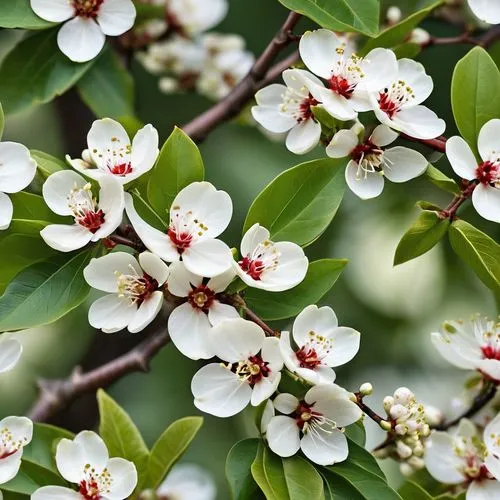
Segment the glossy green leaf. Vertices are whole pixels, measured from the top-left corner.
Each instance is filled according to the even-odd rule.
[[[21,111],[35,104],[45,103],[62,94],[75,84],[91,66],[93,61],[85,63],[75,63],[69,60],[59,49],[56,41],[57,29],[47,31],[42,31],[22,40],[4,59],[0,68],[0,95],[7,114]]]
[[[167,224],[168,216],[167,214],[164,214],[164,219],[157,214],[153,208],[141,195],[136,189],[131,194],[134,202],[134,206],[141,218],[149,224],[158,229],[164,232],[168,226]]]
[[[324,498],[323,487],[323,481],[321,476],[311,463],[298,456],[282,459],[285,480],[288,490],[290,500],[321,500]]]
[[[439,216],[437,212],[431,211],[423,211],[409,229],[403,236],[398,245],[395,254],[394,261],[394,265],[398,265],[413,259],[427,252],[437,244],[446,233],[450,224],[449,219],[444,219]]]
[[[39,30],[55,26],[55,23],[47,21],[37,16],[31,8],[29,0],[2,0],[0,3],[0,27],[5,28],[17,28]]]
[[[257,454],[251,468],[251,472],[254,479],[264,494],[267,500],[290,500],[284,476],[283,466],[280,457],[276,456],[265,446],[263,442],[260,442]]]
[[[3,108],[0,102],[0,141],[2,137],[4,132],[5,122],[5,118]]]
[[[303,163],[284,172],[274,179],[257,197],[251,205],[244,224],[244,233],[257,222],[269,230],[274,241],[291,241],[303,246],[307,246],[316,240],[326,229],[335,215],[342,200],[345,188],[344,174],[346,159],[337,160],[328,158]]]
[[[369,36],[374,36],[378,33],[379,19],[379,0],[338,0],[334,1],[328,0],[279,0],[283,5],[289,9],[302,14],[314,21],[322,27],[336,31],[353,31],[365,34]]]
[[[273,488],[269,482],[266,474],[264,468],[264,453],[266,448],[264,443],[261,440],[259,443],[257,454],[251,466],[251,473],[253,478],[258,485],[261,490],[264,494],[267,500],[289,500],[289,496],[284,496],[283,498],[277,497],[275,492]]]
[[[407,42],[395,46],[392,49],[395,54],[397,59],[407,58],[414,59],[419,55],[422,50],[422,46],[419,44],[411,42]]]
[[[359,53],[364,56],[371,50],[378,47],[388,48],[392,48],[404,42],[410,34],[412,30],[418,26],[423,20],[431,14],[433,10],[443,3],[443,0],[438,0],[430,5],[412,14],[398,23],[384,30],[377,36],[368,40]]]
[[[203,423],[203,417],[184,417],[172,423],[159,438],[152,448],[147,468],[148,475],[147,486],[153,489],[157,488],[173,466],[179,460],[195,437]]]
[[[251,309],[256,312],[259,316],[266,320],[275,320],[289,318],[295,316],[306,306],[317,302],[330,290],[341,274],[348,261],[345,259],[323,259],[310,263],[305,279],[298,285],[292,289],[278,294],[254,288],[248,288],[245,293],[245,300]]]
[[[38,170],[41,174],[44,179],[55,172],[69,168],[67,164],[63,161],[53,156],[41,151],[35,150],[31,150],[30,153],[33,159],[36,161]]]
[[[24,219],[34,221],[41,221],[49,223],[71,223],[71,217],[63,217],[56,214],[49,209],[42,196],[25,192],[19,192],[8,195],[12,201],[14,210],[13,215],[13,219]]]
[[[139,480],[143,479],[146,473],[149,456],[149,451],[138,429],[126,411],[101,388],[97,394],[100,418],[99,433],[106,444],[111,457],[120,457],[133,462],[137,469]]]
[[[453,194],[457,194],[460,192],[460,188],[454,180],[448,177],[438,169],[432,165],[429,165],[425,173],[428,180],[443,190],[449,192]]]
[[[204,177],[204,167],[201,155],[197,146],[182,130],[176,127],[162,147],[158,160],[151,174],[148,184],[148,198],[151,205],[162,217],[168,212],[175,197],[181,189],[193,182],[202,181]]]
[[[433,497],[428,493],[420,486],[416,483],[412,481],[406,481],[403,485],[398,491],[403,500],[433,500]]]
[[[366,431],[364,425],[362,421],[359,421],[355,423],[346,427],[345,432],[346,436],[351,440],[355,442],[358,446],[364,447],[366,443]]]
[[[85,103],[97,117],[101,118],[108,117],[116,119],[134,114],[134,83],[131,75],[124,67],[119,57],[116,52],[107,47],[102,52],[92,67],[80,80],[77,86],[80,96]]]
[[[365,500],[365,497],[354,488],[351,483],[339,475],[333,473],[325,468],[321,468],[320,471],[322,477],[324,481],[324,492],[326,500]]]
[[[490,55],[482,47],[475,47],[463,58],[458,62],[453,73],[451,93],[452,106],[456,124],[462,136],[469,144],[473,150],[477,152],[477,140],[480,130],[485,123],[492,119],[500,117],[500,72]]]
[[[500,245],[487,235],[470,224],[462,220],[456,220],[451,225],[449,231],[449,237],[451,245],[454,250],[467,265],[471,267],[486,286],[494,290],[500,287]]]
[[[256,500],[264,498],[258,486],[254,480],[251,473],[251,466],[257,454],[259,443],[258,439],[253,438],[240,441],[232,447],[227,457],[225,470],[233,500]]]
[[[88,264],[93,255],[93,251],[85,250],[75,255],[65,256],[33,264],[22,271],[10,282],[0,300],[0,332],[25,329],[43,325],[53,322],[65,315],[83,302],[89,293],[89,287],[83,277],[83,270]]]

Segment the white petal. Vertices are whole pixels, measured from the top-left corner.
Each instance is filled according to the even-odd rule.
[[[481,128],[478,139],[478,150],[483,161],[487,161],[498,157],[498,152],[500,149],[500,119],[493,119],[489,121]]]
[[[101,166],[105,170],[107,163],[106,159],[109,158],[110,151],[127,150],[130,146],[130,140],[128,135],[123,126],[118,122],[110,118],[104,118],[93,122],[91,127],[87,135],[88,152],[94,163]]]
[[[140,265],[144,271],[146,273],[150,276],[157,281],[159,286],[163,285],[167,280],[169,273],[169,269],[167,265],[156,255],[150,252],[142,252],[139,256],[139,261]]]
[[[392,127],[418,139],[431,139],[439,136],[443,134],[446,128],[446,124],[443,120],[438,118],[434,112],[425,106],[419,105],[401,109],[392,120]]]
[[[468,180],[476,179],[476,174],[477,162],[471,149],[465,140],[459,136],[453,136],[446,141],[446,155],[453,169],[457,175]]]
[[[99,472],[104,470],[106,467],[108,462],[109,456],[107,448],[101,437],[93,431],[82,431],[74,438],[73,443],[80,449],[85,462],[89,464]],[[63,457],[59,457],[58,466],[60,461]]]
[[[300,447],[305,456],[315,463],[321,465],[331,465],[335,463],[344,461],[348,455],[348,447],[346,435],[337,430],[333,430],[330,434],[319,431],[319,435],[314,435],[309,432],[301,439]]]
[[[31,496],[31,500],[82,500],[82,497],[79,492],[77,492],[68,488],[57,486],[46,486],[36,490]]]
[[[481,20],[491,24],[500,24],[500,5],[494,0],[468,0],[469,5],[474,14]]]
[[[193,243],[186,249],[182,255],[182,259],[187,269],[193,273],[206,277],[213,277],[223,273],[228,270],[231,266],[233,259],[231,251],[227,245],[223,241],[216,239],[203,239]]]
[[[20,358],[23,350],[22,346],[18,340],[14,339],[0,339],[0,373],[2,373],[10,370],[16,365]]]
[[[123,187],[120,182],[115,176],[102,176],[99,180],[100,189],[99,194],[99,208],[105,213],[104,222],[96,232],[93,237],[93,241],[109,236],[120,224],[123,218],[123,213],[125,205]]]
[[[84,468],[87,462],[85,460],[83,447],[68,439],[63,439],[57,444],[56,459],[57,468],[63,478],[72,483],[79,483],[84,477]]]
[[[217,493],[216,486],[212,477],[207,471],[198,465],[182,463],[174,466],[168,474],[166,478],[157,489],[156,493],[159,497],[174,498],[181,500],[216,500]]]
[[[292,413],[296,410],[299,405],[299,401],[294,395],[286,393],[281,393],[273,400],[273,404],[275,409],[282,413],[287,415]]]
[[[257,223],[255,223],[245,234],[242,239],[240,247],[241,253],[242,256],[246,256],[252,253],[255,248],[262,242],[269,239],[270,235],[269,231],[265,228]]]
[[[71,3],[66,0],[30,0],[31,7],[36,14],[43,19],[53,22],[62,22],[74,16],[74,9]]]
[[[208,318],[212,326],[216,326],[221,323],[229,319],[236,319],[240,318],[238,311],[232,306],[227,304],[223,304],[216,300],[215,299],[213,303],[210,307],[208,313]]]
[[[313,74],[308,71],[303,69],[294,68],[292,69],[287,69],[282,73],[282,77],[287,87],[295,90],[305,97],[309,97],[308,81],[320,86],[324,86],[323,85],[322,81]]]
[[[321,365],[317,366],[314,370],[307,368],[302,368],[297,366],[294,371],[297,375],[313,385],[325,384],[329,384],[334,382],[336,378],[336,374],[334,370],[327,366]]]
[[[430,474],[436,479],[441,482],[449,484],[458,484],[464,481],[465,477],[459,472],[464,465],[464,461],[457,456],[454,451],[454,439],[450,434],[443,432],[433,432],[432,436],[427,442],[425,457],[425,465]]]
[[[264,361],[269,363],[268,367],[274,372],[278,372],[282,369],[284,364],[279,345],[279,339],[275,337],[269,337],[264,339],[261,352],[261,356]]]
[[[490,453],[486,456],[485,460],[485,464],[489,472],[495,477],[497,481],[499,481],[500,473],[500,460],[497,455],[494,455]]]
[[[464,342],[460,342],[460,337],[456,334],[446,336],[442,333],[438,332],[433,332],[431,335],[431,340],[438,351],[444,359],[459,368],[466,369],[475,369],[477,363],[482,357],[479,346],[472,344],[468,345]]]
[[[145,300],[141,304],[128,326],[129,332],[134,333],[141,331],[149,325],[156,317],[160,311],[163,305],[163,291],[155,291]]]
[[[314,98],[321,102],[326,111],[333,116],[333,117],[343,121],[352,120],[357,117],[357,113],[351,105],[348,99],[326,88],[311,84],[309,86],[310,91]]]
[[[379,172],[367,172],[362,170],[354,160],[351,160],[348,164],[345,171],[345,176],[346,182],[352,192],[360,198],[365,200],[377,197],[382,193],[384,186],[384,180],[383,175]]]
[[[212,346],[216,356],[224,361],[232,363],[244,360],[256,354],[261,350],[265,337],[263,330],[253,322],[240,318],[225,321],[213,328],[210,335]]]
[[[0,192],[13,193],[21,191],[29,185],[34,178],[37,166],[36,162],[31,158],[29,150],[23,145],[15,142],[0,142]]]
[[[136,10],[132,1],[130,0],[105,0],[101,5],[98,11],[97,21],[102,30],[105,35],[114,36],[120,35],[131,29],[134,23],[136,15]]]
[[[267,432],[267,428],[270,421],[275,415],[274,407],[272,402],[269,398],[265,405],[260,424],[260,430],[261,434],[265,434]]]
[[[303,346],[309,339],[309,332],[313,331],[319,335],[328,337],[333,334],[334,330],[338,325],[338,321],[335,312],[331,308],[327,306],[319,308],[315,305],[309,305],[301,311],[294,321],[293,328],[293,337],[295,341],[299,346]]]
[[[472,202],[477,212],[485,219],[495,222],[500,222],[500,189],[487,185],[479,184],[474,190],[472,196]]]
[[[70,252],[83,247],[91,241],[93,234],[87,229],[77,224],[71,225],[53,224],[45,227],[40,233],[46,244],[55,249],[62,252]]]
[[[495,359],[485,359],[478,362],[475,368],[482,373],[486,374],[494,380],[500,381],[500,361]]]
[[[252,406],[258,406],[266,400],[270,398],[276,391],[278,387],[279,383],[281,379],[281,372],[272,373],[268,376],[263,378],[255,384],[252,391],[251,402]]]
[[[192,290],[192,284],[196,287],[200,286],[202,284],[203,278],[187,270],[183,262],[182,261],[172,262],[169,268],[170,272],[168,279],[168,288],[169,292],[178,297],[187,297]]]
[[[33,424],[30,419],[25,417],[10,416],[5,418],[0,421],[0,430],[4,431],[4,433],[6,428],[11,435],[12,442],[17,442],[21,443],[21,447],[28,445],[31,441],[33,436]]]
[[[386,146],[394,142],[398,138],[399,134],[391,129],[386,125],[381,124],[376,127],[372,133],[370,137],[371,142],[376,145],[382,147]]]
[[[133,139],[132,146],[131,160],[133,168],[138,175],[130,178],[132,179],[147,172],[153,168],[159,153],[158,145],[159,141],[157,130],[152,125],[148,124],[138,131]]]
[[[286,416],[275,416],[270,421],[267,428],[266,437],[270,448],[273,452],[282,457],[290,457],[297,453],[300,447],[300,440],[299,429],[294,419]]]
[[[233,280],[236,275],[234,270],[231,266],[227,271],[210,279],[207,284],[208,288],[218,293],[225,291],[226,289]]]
[[[90,325],[98,329],[105,331],[118,331],[127,327],[129,323],[133,320],[137,310],[137,306],[124,299],[119,298],[117,295],[111,294],[96,300],[89,309],[88,317]]]
[[[349,156],[354,148],[358,145],[359,141],[357,134],[353,131],[349,129],[342,129],[337,132],[333,137],[330,143],[326,148],[326,152],[329,157],[336,158],[341,158]]]
[[[99,258],[93,258],[83,272],[85,279],[90,286],[96,289],[109,293],[118,293],[117,273],[126,275],[135,274],[141,276],[142,272],[134,256],[125,252],[114,252]]]
[[[323,29],[306,32],[301,38],[299,46],[300,57],[309,70],[315,74],[325,79],[330,78],[336,61],[335,57],[337,48],[341,45],[341,42],[335,33],[329,30]]]
[[[413,90],[415,98],[411,102],[412,107],[415,104],[419,104],[427,99],[432,92],[433,88],[433,82],[431,77],[426,74],[425,69],[423,65],[411,59],[404,58],[398,61],[398,79],[402,80]]]
[[[365,76],[362,82],[362,87],[370,91],[377,91],[385,87],[388,81],[392,81],[396,78],[398,71],[398,66],[396,56],[392,50],[381,48],[377,48],[370,51],[361,62],[361,67]]]
[[[252,106],[251,111],[252,115],[256,122],[266,129],[273,133],[280,134],[288,131],[297,124],[297,120],[291,116],[280,111],[279,106],[260,105],[258,106]]]
[[[70,170],[62,170],[50,175],[43,185],[42,189],[43,193],[44,201],[53,212],[59,215],[74,215],[68,204],[68,197],[72,189],[80,189],[87,184],[87,181],[77,173]]]
[[[197,408],[207,413],[223,418],[232,416],[238,413],[246,407],[250,400],[252,391],[248,383],[240,381],[238,376],[219,364],[209,364],[200,369],[193,377],[191,385],[191,389],[194,396],[194,403]]]
[[[13,213],[13,205],[8,195],[0,191],[0,230],[8,229],[10,225],[12,219]]]
[[[283,96],[287,90],[287,86],[280,84],[272,84],[259,90],[255,95],[255,100],[259,106],[267,106],[278,107],[282,104]]]
[[[137,471],[135,465],[131,462],[122,458],[111,458],[108,462],[106,468],[110,475],[112,480],[109,490],[105,495],[106,499],[113,500],[122,500],[129,497],[132,493],[137,485],[138,480]]]
[[[68,58],[75,62],[85,62],[90,60],[97,56],[104,46],[105,40],[105,36],[97,23],[92,19],[88,19],[81,17],[76,17],[71,20],[66,22],[59,30],[57,38],[57,42],[60,49]]]
[[[294,126],[287,136],[286,143],[288,150],[295,154],[304,154],[312,150],[319,142],[321,134],[321,127],[320,123],[311,118],[303,121],[300,123]]]
[[[428,166],[428,161],[422,154],[414,150],[399,146],[389,149],[384,152],[384,158],[388,163],[384,168],[384,174],[390,181],[400,183],[415,178],[424,173]]]
[[[337,327],[328,338],[332,340],[332,348],[329,354],[323,360],[325,364],[331,367],[334,367],[342,365],[352,360],[359,350],[360,340],[360,333],[352,328],[344,327]]]
[[[466,500],[495,500],[500,498],[500,482],[493,480],[484,480],[482,481],[474,481],[468,488],[466,496]],[[499,22],[500,20],[500,14],[499,16]]]
[[[21,459],[23,452],[21,448],[13,454],[1,460],[0,461],[0,484],[3,484],[9,481],[15,477],[19,471],[21,464]]]
[[[207,316],[203,311],[194,308],[187,302],[174,309],[168,320],[168,329],[172,341],[179,351],[186,356],[194,360],[211,358],[214,354],[210,341],[211,331],[211,326]]]

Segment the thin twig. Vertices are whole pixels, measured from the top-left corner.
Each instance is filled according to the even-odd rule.
[[[417,142],[422,144],[438,152],[442,153],[446,153],[446,144],[447,138],[443,136],[432,139],[418,139],[408,135],[403,132],[400,137],[406,140],[413,142]]]

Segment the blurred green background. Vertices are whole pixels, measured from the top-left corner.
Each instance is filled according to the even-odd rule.
[[[362,202],[348,191],[334,222],[320,240],[306,250],[310,259],[329,257],[350,259],[343,275],[323,302],[334,308],[342,324],[354,327],[362,333],[361,349],[354,361],[337,370],[338,383],[355,391],[361,382],[370,381],[374,386],[373,406],[381,408],[381,399],[400,385],[408,385],[423,402],[433,403],[445,410],[449,400],[462,391],[464,374],[447,366],[432,348],[429,335],[444,319],[465,318],[477,312],[495,317],[496,309],[492,295],[456,257],[445,240],[425,256],[396,268],[392,267],[393,253],[400,238],[417,214],[415,201],[428,200],[445,206],[451,198],[421,178],[402,186],[387,183],[383,195],[372,201]],[[72,367],[83,359],[88,366],[98,362],[100,355],[114,349],[117,342],[129,343],[131,334],[106,335],[91,330],[85,316],[92,296],[86,304],[56,324],[39,329],[15,334],[25,345],[25,355],[14,371],[0,377],[1,415],[21,414],[28,409],[36,393],[34,382],[38,376],[51,377],[67,375]],[[217,129],[201,146],[208,180],[230,193],[235,204],[234,218],[225,236],[228,243],[238,246],[246,211],[257,193],[280,172],[305,160],[324,155],[320,147],[302,159],[287,151],[282,143],[270,141],[255,127],[226,124]],[[192,403],[189,380],[200,364],[184,358],[170,345],[154,360],[150,374],[128,376],[109,389],[110,393],[128,410],[150,444],[175,418],[198,413]],[[83,148],[92,117],[70,96],[7,119],[6,138],[62,157],[66,153],[78,154]],[[195,95],[164,96],[157,89],[157,79],[133,63],[138,115],[142,121],[154,123],[164,140],[174,125],[181,125],[211,105],[210,101]],[[226,455],[232,443],[255,432],[249,412],[231,419],[223,420],[205,416],[205,425],[183,460],[200,463],[213,472],[218,482],[220,499],[229,498],[223,472]],[[260,53],[284,19],[287,11],[275,0],[230,0],[230,13],[216,31],[240,33],[256,55]],[[449,96],[451,74],[456,61],[467,51],[467,47],[429,47],[419,58],[434,79],[436,88],[427,104],[449,124],[445,135],[455,135]],[[93,422],[93,401],[87,397],[57,421],[77,431],[84,422]],[[499,226],[480,219],[469,204],[460,215],[498,240]],[[458,29],[430,19],[424,26],[434,34],[444,36],[456,34]],[[17,34],[3,31],[0,35],[0,54],[8,48]],[[423,2],[392,2],[408,13]],[[436,165],[451,176],[451,169],[445,158]],[[99,340],[98,350],[94,347],[90,358],[84,356],[97,336]],[[368,444],[375,444],[381,436],[372,428]]]

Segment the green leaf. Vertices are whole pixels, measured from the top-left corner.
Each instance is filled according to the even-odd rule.
[[[0,102],[0,141],[2,137],[4,132],[5,122],[5,118],[3,108]]]
[[[351,483],[342,477],[333,473],[325,468],[321,468],[320,471],[324,481],[324,492],[326,500],[365,500],[365,497],[354,488]]]
[[[5,289],[10,281],[21,271],[27,267],[38,262],[46,260],[50,257],[58,253],[47,245],[40,236],[40,231],[47,225],[43,222],[28,220],[12,220],[8,230],[0,232],[0,260],[2,264],[0,267],[0,295],[4,293]]]
[[[394,265],[398,265],[413,259],[425,253],[435,246],[446,233],[450,224],[449,219],[443,219],[434,211],[423,211],[409,229],[403,236],[399,243],[395,253],[394,261]]]
[[[443,190],[451,193],[456,194],[460,193],[460,188],[454,180],[448,177],[444,174],[438,169],[432,165],[429,165],[425,173],[428,180]]]
[[[266,497],[266,500],[289,500],[289,496],[285,496],[281,498],[277,497],[271,485],[268,480],[267,476],[264,469],[264,453],[266,449],[265,445],[262,440],[259,443],[257,454],[251,466],[251,473],[253,478]]]
[[[17,28],[39,30],[55,26],[55,23],[50,22],[40,18],[35,14],[30,5],[30,0],[4,0],[0,2],[0,27],[5,28]]]
[[[280,458],[272,453],[261,440],[259,444],[257,455],[251,467],[252,476],[264,494],[267,500],[290,500],[284,476],[283,466]]]
[[[50,175],[58,171],[63,170],[68,168],[65,162],[44,152],[36,150],[31,150],[30,153],[33,159],[36,161],[38,170],[41,174],[44,179],[45,179]]]
[[[89,287],[83,277],[83,270],[88,264],[94,252],[87,249],[73,256],[48,260],[34,264],[20,272],[7,287],[5,293],[0,299],[0,332],[26,329],[51,323],[65,315],[83,302],[89,293]]]
[[[58,29],[43,31],[22,40],[4,59],[0,68],[0,94],[7,114],[21,111],[35,104],[45,103],[62,94],[75,84],[91,66],[93,61],[85,63],[75,63],[71,61],[59,50],[56,40]]]
[[[156,228],[164,232],[168,226],[167,222],[167,214],[164,214],[165,219],[162,219],[149,204],[140,194],[136,189],[131,194],[134,202],[134,206],[141,218],[146,222]]]
[[[420,486],[416,483],[412,481],[406,481],[403,485],[398,491],[403,500],[431,500],[434,498],[429,494]]]
[[[449,237],[451,245],[454,250],[464,262],[472,268],[484,284],[492,290],[496,290],[500,285],[500,245],[487,235],[470,224],[462,220],[456,220],[451,225],[449,231]]]
[[[324,498],[322,477],[310,463],[304,459],[298,456],[282,459],[285,479],[289,494],[290,500],[321,500]]]
[[[258,439],[252,438],[240,441],[231,448],[227,457],[225,470],[233,500],[257,500],[263,498],[261,491],[251,475],[251,466],[257,454],[259,443]]]
[[[251,205],[244,224],[244,233],[257,222],[270,231],[272,239],[276,241],[291,241],[303,246],[307,246],[316,240],[327,228],[334,216],[342,200],[345,188],[344,171],[346,160],[342,159],[338,160],[327,158],[312,161],[300,164],[282,173],[271,182],[257,197]]]
[[[500,117],[500,72],[490,55],[482,47],[476,47],[457,63],[453,75],[451,93],[452,106],[456,124],[462,136],[470,145],[473,151],[477,152],[477,140],[480,130],[485,123],[494,118]]]
[[[13,216],[14,219],[24,219],[32,221],[41,221],[49,223],[61,223],[68,222],[69,218],[60,216],[51,211],[46,204],[42,196],[25,192],[17,192],[19,193],[10,194],[9,196],[13,204],[14,211]]]
[[[181,129],[176,127],[162,147],[158,160],[151,174],[148,184],[148,199],[152,207],[163,217],[169,210],[174,199],[181,189],[193,182],[202,181],[204,177],[204,167],[201,155],[197,146]]]
[[[100,118],[107,117],[118,119],[125,116],[130,116],[134,114],[134,83],[131,75],[124,67],[119,57],[114,51],[107,47],[102,52],[92,67],[79,81],[77,87],[80,95],[82,99],[95,115]]]
[[[353,31],[365,34],[369,36],[374,36],[378,33],[379,17],[379,0],[337,0],[333,2],[330,0],[279,0],[285,7],[308,17],[324,28],[330,29],[336,31]]]
[[[195,437],[203,423],[203,417],[184,417],[172,423],[159,438],[152,448],[148,463],[147,470],[148,473],[147,486],[153,489],[157,488],[173,466],[181,457]]]
[[[423,20],[431,14],[433,10],[443,3],[443,0],[438,0],[432,4],[412,14],[400,22],[384,30],[377,36],[368,40],[361,50],[359,55],[365,55],[371,50],[378,47],[387,48],[392,48],[404,42],[407,38],[413,29],[417,27]]]
[[[414,59],[419,55],[422,50],[422,46],[419,44],[411,42],[408,42],[397,45],[392,49],[395,54],[397,59],[407,58]]]
[[[138,429],[126,411],[102,389],[97,392],[97,396],[100,418],[99,433],[106,444],[111,457],[120,457],[133,462],[137,469],[139,480],[143,479],[146,473],[149,456],[149,451]]]
[[[358,446],[364,447],[366,443],[366,431],[364,425],[362,421],[359,421],[355,423],[346,427],[345,432],[346,436],[351,440],[355,442]]]
[[[245,292],[245,300],[249,307],[265,320],[275,320],[289,318],[295,316],[305,307],[310,304],[318,302],[332,287],[339,277],[344,268],[347,263],[347,259],[323,259],[310,263],[306,276],[302,282],[292,289],[278,294],[254,288],[248,288]]]

